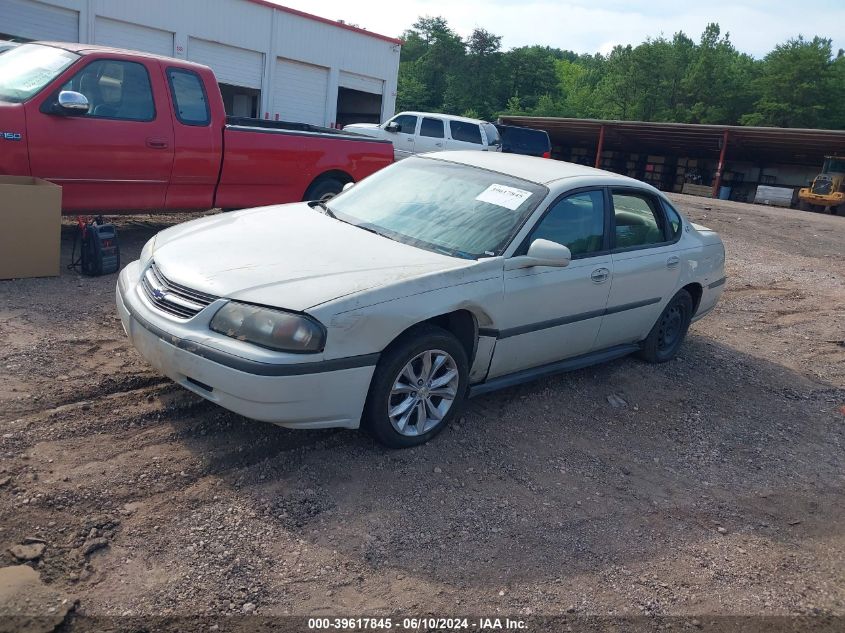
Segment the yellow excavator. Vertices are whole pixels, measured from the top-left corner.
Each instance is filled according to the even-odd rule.
[[[823,211],[828,207],[831,213],[836,214],[840,209],[845,211],[845,156],[826,156],[824,162],[822,172],[814,178],[810,186],[799,189],[799,205],[802,210]]]

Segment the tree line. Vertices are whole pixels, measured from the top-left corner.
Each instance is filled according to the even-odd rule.
[[[435,111],[491,120],[502,114],[783,127],[845,129],[845,52],[841,49],[834,55],[831,39],[796,37],[778,45],[761,60],[738,51],[716,23],[708,24],[697,43],[681,31],[670,39],[662,36],[648,39],[637,46],[615,46],[609,54],[581,54],[546,46],[526,46],[502,51],[501,37],[478,27],[465,39],[452,30],[443,17],[421,17],[403,33],[397,96],[397,110]]]

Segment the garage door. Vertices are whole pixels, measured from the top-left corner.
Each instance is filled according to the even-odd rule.
[[[143,51],[168,56],[173,56],[174,34],[170,32],[101,17],[97,17],[95,25],[95,38],[97,44]]]
[[[261,89],[264,66],[263,54],[257,52],[194,38],[189,38],[188,51],[188,59],[212,67],[220,83],[257,89]]]
[[[0,31],[19,38],[34,40],[49,40],[71,42],[77,42],[79,38],[79,12],[52,6],[30,0],[0,0]]]
[[[345,72],[341,71],[339,75],[339,83],[340,87],[348,88],[364,92],[375,94],[383,94],[384,84],[383,80],[352,73]]]
[[[282,120],[302,122],[323,126],[327,124],[326,107],[329,72],[327,68],[279,58],[276,63],[274,78],[274,91],[273,112],[279,115]]]

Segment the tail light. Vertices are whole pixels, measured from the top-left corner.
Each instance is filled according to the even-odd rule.
[[[549,151],[547,151],[543,153],[542,157],[545,158],[551,158],[551,152]]]

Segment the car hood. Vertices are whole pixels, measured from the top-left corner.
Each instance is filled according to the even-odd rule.
[[[371,136],[376,136],[380,134],[381,130],[379,124],[363,123],[351,124],[343,127],[343,131],[354,132]]]
[[[153,257],[161,272],[171,281],[212,295],[300,311],[340,297],[430,273],[468,266],[476,262],[430,252],[377,235],[327,216],[303,202],[215,215],[170,228],[157,235]]]

